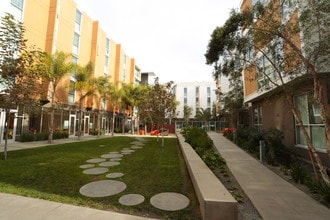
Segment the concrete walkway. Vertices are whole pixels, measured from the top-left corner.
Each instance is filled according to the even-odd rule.
[[[213,141],[216,148],[223,158],[225,158],[228,167],[256,208],[264,220],[293,220],[295,219],[300,220],[309,220],[313,219],[322,220],[326,220],[330,219],[330,210],[317,202],[312,198],[283,179],[274,173],[233,143],[218,133],[210,132],[209,135]]]

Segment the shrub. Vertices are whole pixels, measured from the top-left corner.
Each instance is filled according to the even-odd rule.
[[[197,152],[202,152],[212,148],[213,146],[213,142],[208,136],[206,132],[202,128],[194,127],[188,127],[190,128],[186,128],[183,135],[185,137],[185,141],[191,145]]]
[[[19,140],[22,142],[31,142],[35,140],[35,136],[34,133],[30,133],[31,132],[27,133],[23,133],[19,136]]]
[[[232,141],[233,141],[233,135],[235,131],[233,128],[224,128],[223,133],[224,136],[228,139]]]
[[[292,164],[290,168],[290,174],[293,180],[297,183],[304,184],[307,178],[308,177],[307,172],[305,168],[301,163],[297,162],[296,162]]]
[[[241,128],[237,129],[236,134],[237,132],[237,144],[244,149],[251,153],[257,154],[259,151],[259,141],[263,139],[263,132],[256,128],[252,128],[244,127],[245,128]]]
[[[98,135],[98,130],[96,129],[91,129],[89,132],[90,135]],[[102,128],[100,131],[100,135],[104,135],[105,133],[105,132]]]
[[[204,152],[205,153],[201,155],[202,160],[206,163],[209,168],[214,169],[215,169],[222,166],[226,164],[225,160],[217,154],[213,151],[215,150],[208,150]]]
[[[35,136],[35,140],[38,141],[47,140],[48,138],[48,133],[36,133]]]
[[[314,177],[309,179],[306,182],[306,184],[311,192],[317,195],[321,201],[326,201],[324,202],[330,203],[330,186],[326,184],[323,180],[318,180]]]
[[[288,166],[291,162],[291,151],[282,143],[282,139],[284,138],[283,132],[275,128],[274,128],[267,130],[263,135],[266,145],[266,156],[268,164],[275,165],[283,164]]]

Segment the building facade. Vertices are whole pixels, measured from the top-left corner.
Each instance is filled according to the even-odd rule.
[[[177,114],[176,118],[183,119],[184,117],[184,112],[183,110],[185,105],[186,105],[192,108],[192,113],[190,117],[192,120],[200,109],[205,109],[203,110],[209,109],[211,113],[213,108],[218,102],[216,92],[217,88],[214,82],[181,82],[175,84],[174,88],[176,100],[179,104],[176,109]]]
[[[313,80],[303,64],[297,56],[292,49],[292,45],[288,45],[287,41],[275,38],[256,42],[256,36],[255,34],[254,43],[255,47],[250,49],[250,53],[247,53],[250,62],[244,64],[243,76],[244,84],[244,102],[248,104],[250,113],[250,125],[257,128],[264,129],[276,128],[282,131],[284,135],[284,144],[292,149],[302,158],[309,160],[310,157],[307,149],[306,142],[298,122],[293,116],[292,111],[291,102],[297,108],[301,115],[303,124],[310,136],[313,145],[326,166],[330,166],[326,143],[326,136],[325,127],[320,116],[320,108],[315,101],[313,96],[314,92],[314,85]],[[306,57],[308,52],[313,50],[312,45],[307,39],[307,35],[312,34],[303,31],[303,24],[299,19],[301,15],[301,8],[306,2],[303,0],[299,1],[293,0],[264,0],[260,2],[266,6],[272,3],[272,9],[268,16],[274,17],[273,21],[278,23],[285,31],[292,27],[297,27],[301,31],[297,32],[292,31],[293,34],[287,36],[293,44],[294,47],[299,49]],[[325,66],[316,62],[319,76],[325,93],[326,105],[330,106],[330,90],[329,65]],[[241,6],[241,11],[251,8],[259,1],[251,0],[243,0]],[[276,51],[280,56],[276,58],[269,52],[271,47],[277,45]],[[257,20],[254,23],[254,27],[259,27],[264,24]],[[274,67],[274,65],[283,68],[280,74]],[[243,35],[248,33],[249,27],[241,31]],[[270,81],[279,83],[280,86],[275,86]],[[315,32],[313,39],[317,39],[317,32]],[[283,91],[285,88],[289,88],[290,90]],[[280,65],[276,62],[282,62]]]
[[[94,68],[92,77],[96,77],[103,76],[107,78],[109,83],[112,83],[120,87],[123,83],[132,84],[141,80],[135,66],[135,60],[126,54],[123,50],[120,44],[113,41],[109,35],[102,28],[99,21],[94,20],[87,14],[72,0],[47,0],[43,1],[35,0],[5,0],[1,2],[0,15],[1,17],[8,13],[13,14],[17,20],[22,21],[25,28],[25,37],[28,45],[33,45],[41,50],[51,54],[61,51],[72,55],[71,62],[84,66],[92,61]],[[82,129],[81,133],[87,134],[93,129],[100,128],[106,132],[110,132],[111,128],[113,107],[109,101],[96,96],[84,99],[81,113],[78,107],[78,101],[80,97],[80,93],[74,90],[70,85],[75,83],[75,80],[70,73],[62,78],[57,88],[56,95],[55,124],[54,129],[67,132],[71,135],[77,135],[79,119],[82,118]],[[21,133],[31,130],[38,132],[48,132],[49,116],[49,110],[50,106],[49,103],[42,106],[41,112],[34,115],[23,115],[17,108],[10,111],[16,116],[11,120],[12,140]],[[1,112],[0,119],[0,141],[2,140],[4,129],[4,116]],[[117,114],[116,123],[123,123],[124,118]],[[44,86],[49,89],[52,85],[48,82]],[[48,97],[43,97],[47,101]],[[96,119],[101,116],[101,120]]]

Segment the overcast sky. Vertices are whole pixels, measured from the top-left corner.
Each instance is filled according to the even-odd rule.
[[[212,32],[218,26],[222,26],[229,16],[230,10],[239,8],[241,0],[74,0],[93,20],[99,20],[101,26],[115,42],[121,44],[124,51],[128,56],[135,58],[137,66],[144,72],[154,72],[159,78],[161,82],[166,82],[170,81],[181,82],[212,81],[212,67],[205,64],[206,61],[204,56]]]

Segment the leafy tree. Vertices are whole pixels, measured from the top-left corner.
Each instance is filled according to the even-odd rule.
[[[265,79],[261,86],[266,90],[278,88],[283,92],[294,116],[300,127],[304,135],[313,165],[315,160],[324,181],[330,185],[329,178],[313,145],[310,137],[302,122],[302,118],[300,112],[295,106],[292,99],[292,94],[293,90],[291,84],[285,83],[289,79],[292,81],[301,79],[305,76],[309,76],[313,80],[314,86],[314,97],[319,106],[322,119],[326,130],[327,149],[328,157],[330,150],[330,107],[327,103],[326,98],[326,72],[329,72],[328,68],[330,47],[329,22],[329,18],[328,14],[330,6],[330,2],[326,0],[309,0],[296,2],[297,7],[294,9],[291,17],[286,24],[281,21],[286,18],[280,16],[281,8],[279,1],[271,0],[266,6],[259,2],[252,7],[240,13],[232,11],[231,15],[224,25],[215,29],[212,34],[205,56],[208,64],[215,64],[223,74],[231,74],[236,72],[232,70],[236,67],[235,62],[239,61],[239,64],[256,70],[257,75],[245,76],[244,81],[255,81],[257,76]],[[258,65],[259,60],[251,59],[251,54],[254,58],[257,53],[259,54],[270,64],[271,68],[263,68]],[[300,44],[300,36],[302,36],[303,45]],[[217,64],[220,59],[221,66]]]
[[[11,115],[11,109],[18,107],[28,112],[32,112],[39,103],[36,100],[41,92],[41,87],[39,81],[39,72],[35,71],[35,65],[39,64],[41,52],[33,48],[29,48],[26,44],[27,40],[24,39],[24,35],[25,29],[22,23],[18,21],[11,14],[7,14],[1,18],[0,31],[0,100],[1,106],[5,111],[5,115],[6,119],[5,124],[5,142],[3,159],[7,159],[7,152],[8,128],[9,122]]]
[[[71,58],[71,54],[60,51],[56,51],[53,55],[44,53],[42,58],[42,62],[38,65],[37,69],[41,73],[44,80],[49,83],[48,96],[50,103],[50,120],[48,126],[49,130],[48,143],[52,143],[53,139],[54,127],[54,123],[55,111],[56,103],[59,98],[57,95],[58,87],[63,78],[73,70],[75,66],[69,59]]]

